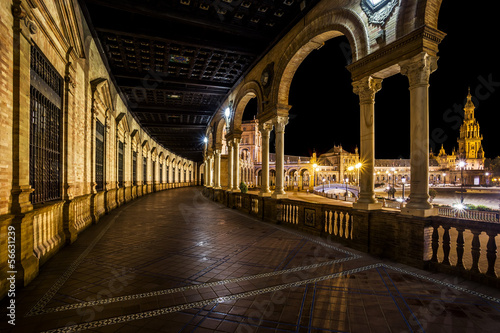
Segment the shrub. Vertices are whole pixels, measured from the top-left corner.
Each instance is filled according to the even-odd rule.
[[[430,201],[432,202],[433,200],[437,195],[437,191],[435,189],[431,188],[429,190]]]
[[[247,193],[248,189],[247,185],[243,182],[241,182],[239,186],[239,188],[242,194],[243,193]]]

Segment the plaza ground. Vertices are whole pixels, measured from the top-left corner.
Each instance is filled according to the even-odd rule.
[[[16,325],[14,331],[2,320],[2,332],[67,332],[71,329],[87,332],[380,332],[489,332],[497,330],[500,323],[500,292],[456,277],[436,274],[372,257],[319,237],[314,237],[283,226],[264,222],[210,201],[201,196],[200,189],[186,188],[155,193],[138,199],[113,211],[99,222],[82,233],[75,243],[64,248],[43,266],[38,277],[30,284],[16,293]],[[7,298],[0,307],[5,311]],[[304,200],[315,200],[312,194]]]

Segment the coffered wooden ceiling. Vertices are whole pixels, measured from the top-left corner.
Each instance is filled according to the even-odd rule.
[[[99,41],[110,71],[134,116],[147,132],[166,148],[181,156],[196,161],[202,161],[202,140],[207,125],[229,91],[248,70],[319,0],[218,0],[214,1],[202,0],[79,0],[92,30]]]

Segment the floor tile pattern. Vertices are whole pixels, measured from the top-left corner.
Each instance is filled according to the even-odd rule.
[[[82,234],[74,244],[65,248],[42,267],[40,274],[29,286],[19,291],[16,297],[18,318],[14,329],[0,321],[2,331],[25,332],[366,332],[490,332],[500,329],[500,292],[449,276],[430,273],[368,256],[327,240],[311,236],[283,226],[269,224],[209,201],[202,197],[198,189],[179,189],[149,195],[117,209]],[[3,318],[5,306],[3,302],[0,311]]]

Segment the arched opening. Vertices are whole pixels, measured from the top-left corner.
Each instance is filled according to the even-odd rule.
[[[289,102],[292,107],[289,113],[289,120],[285,133],[285,151],[290,154],[300,156],[311,156],[314,148],[318,156],[332,149],[334,145],[342,145],[343,149],[354,152],[355,148],[359,145],[359,104],[357,96],[353,93],[349,71],[344,67],[351,61],[350,54],[345,50],[349,48],[349,43],[345,35],[327,41],[319,50],[314,50],[305,58],[296,71],[290,87]]]

